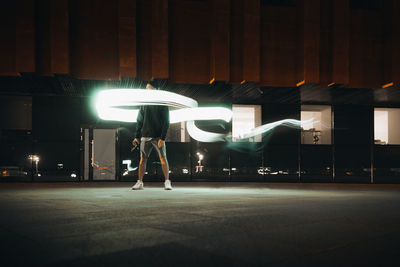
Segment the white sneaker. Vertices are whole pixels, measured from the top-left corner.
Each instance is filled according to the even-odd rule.
[[[134,186],[133,185],[132,190],[142,190],[144,189],[143,182],[139,180],[138,180]]]
[[[164,186],[165,190],[172,190],[171,182],[169,179],[165,181]]]

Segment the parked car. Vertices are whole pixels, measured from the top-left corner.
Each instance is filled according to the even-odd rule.
[[[0,177],[21,177],[26,176],[29,174],[21,168],[22,167],[14,166],[0,166]]]

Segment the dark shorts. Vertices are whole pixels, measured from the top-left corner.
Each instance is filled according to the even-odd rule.
[[[148,158],[153,148],[154,147],[157,152],[159,157],[162,158],[160,157],[166,158],[166,146],[164,141],[164,145],[160,148],[158,146],[158,141],[161,139],[157,138],[143,137],[141,138],[140,147],[140,154],[142,158]]]

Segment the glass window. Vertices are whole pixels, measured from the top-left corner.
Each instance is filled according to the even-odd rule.
[[[32,97],[20,96],[0,96],[0,129],[15,130],[32,130]]]
[[[394,144],[400,144],[400,124],[398,123],[400,120],[400,108],[374,108],[374,140],[375,144],[379,145]]]
[[[183,143],[186,142],[190,142],[189,134],[188,133],[186,129],[186,122],[178,122],[180,123],[176,123],[170,124],[166,138],[166,141],[169,142],[179,142]]]
[[[302,105],[301,108],[302,133],[301,144],[313,144],[317,145],[324,144],[331,144],[331,123],[332,121],[331,106],[319,105]]]
[[[239,139],[239,136],[248,132],[252,129],[256,127],[261,126],[261,105],[232,105],[232,110],[233,114],[232,119],[232,141],[237,142],[262,142],[262,136],[258,135],[247,139]]]

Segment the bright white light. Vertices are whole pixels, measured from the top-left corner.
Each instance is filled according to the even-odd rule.
[[[132,167],[131,164],[131,160],[124,160],[123,159],[122,164],[126,164],[127,166],[128,171],[133,171],[137,170],[138,167]]]
[[[282,125],[283,126],[294,128],[300,128],[302,122],[298,120],[290,119],[285,119],[283,120],[282,120],[266,124],[263,125],[250,130],[246,133],[239,135],[239,138],[244,139],[252,137],[261,134],[269,132],[273,130],[277,127]]]
[[[185,168],[183,169],[182,170],[183,175],[184,174],[188,174],[189,172],[189,170]]]
[[[78,176],[74,173],[73,172],[70,176],[72,177],[70,178],[76,178]]]
[[[229,122],[232,117],[232,111],[226,108],[218,107],[198,107],[198,103],[193,99],[171,92],[160,90],[134,89],[111,89],[101,91],[97,94],[95,106],[99,117],[104,120],[109,120],[129,122],[136,122],[137,117],[140,106],[153,105],[163,105],[179,109],[170,111],[170,122],[174,123],[186,121],[187,131],[192,138],[202,142],[210,142],[225,141],[229,135],[209,132],[199,129],[194,122],[196,120],[222,120]],[[288,119],[250,129],[240,134],[237,139],[246,139],[267,132],[280,125],[284,125],[290,127],[300,127],[300,121],[296,120]],[[130,167],[130,163],[123,163],[128,165],[129,170],[133,170],[137,168]]]
[[[40,160],[39,156],[37,155],[29,155],[28,159],[29,159],[35,162],[39,162]]]
[[[321,130],[321,115],[322,113],[318,111],[302,111],[301,114],[301,122],[302,120],[301,126],[303,129],[304,130],[311,130],[309,129]]]
[[[232,115],[230,110],[222,107],[216,107],[198,108],[198,103],[193,99],[177,94],[161,90],[131,89],[112,89],[100,91],[97,95],[95,105],[98,116],[104,120],[109,120],[129,122],[136,122],[139,107],[147,105],[165,105],[171,107],[180,108],[170,112],[170,122],[173,123],[187,121],[187,126],[189,134],[195,139],[200,141],[207,142],[223,141],[226,135],[217,134],[204,131],[198,129],[193,120],[224,120],[229,122]],[[131,106],[134,109],[126,109]]]
[[[374,113],[374,139],[376,140],[380,140],[381,143],[387,144],[389,140],[388,128],[389,123],[388,122],[388,111],[384,110],[375,110]]]
[[[224,134],[213,133],[202,130],[195,126],[194,121],[187,121],[186,126],[187,126],[187,130],[190,136],[194,139],[198,141],[205,142],[212,142],[225,141],[225,140],[227,136],[228,135]]]
[[[231,121],[232,115],[232,111],[226,108],[220,107],[200,107],[196,108],[186,108],[170,111],[170,123],[175,123],[184,121],[195,120],[223,120],[227,122]]]
[[[249,132],[256,127],[261,126],[261,106],[257,105],[232,105],[233,116],[232,121],[232,141],[236,142],[237,141],[245,141],[239,137]],[[257,136],[256,138],[252,138],[247,141],[254,142],[252,141],[260,142],[262,141],[261,136]]]
[[[95,108],[100,118],[104,120],[110,120],[130,122],[136,122],[139,107],[147,105],[164,105],[179,108],[184,108],[197,107],[198,105],[196,101],[190,98],[181,95],[166,91],[160,90],[134,89],[111,89],[109,90],[104,90],[99,92],[96,97]],[[127,107],[132,107],[135,109],[127,109]]]

